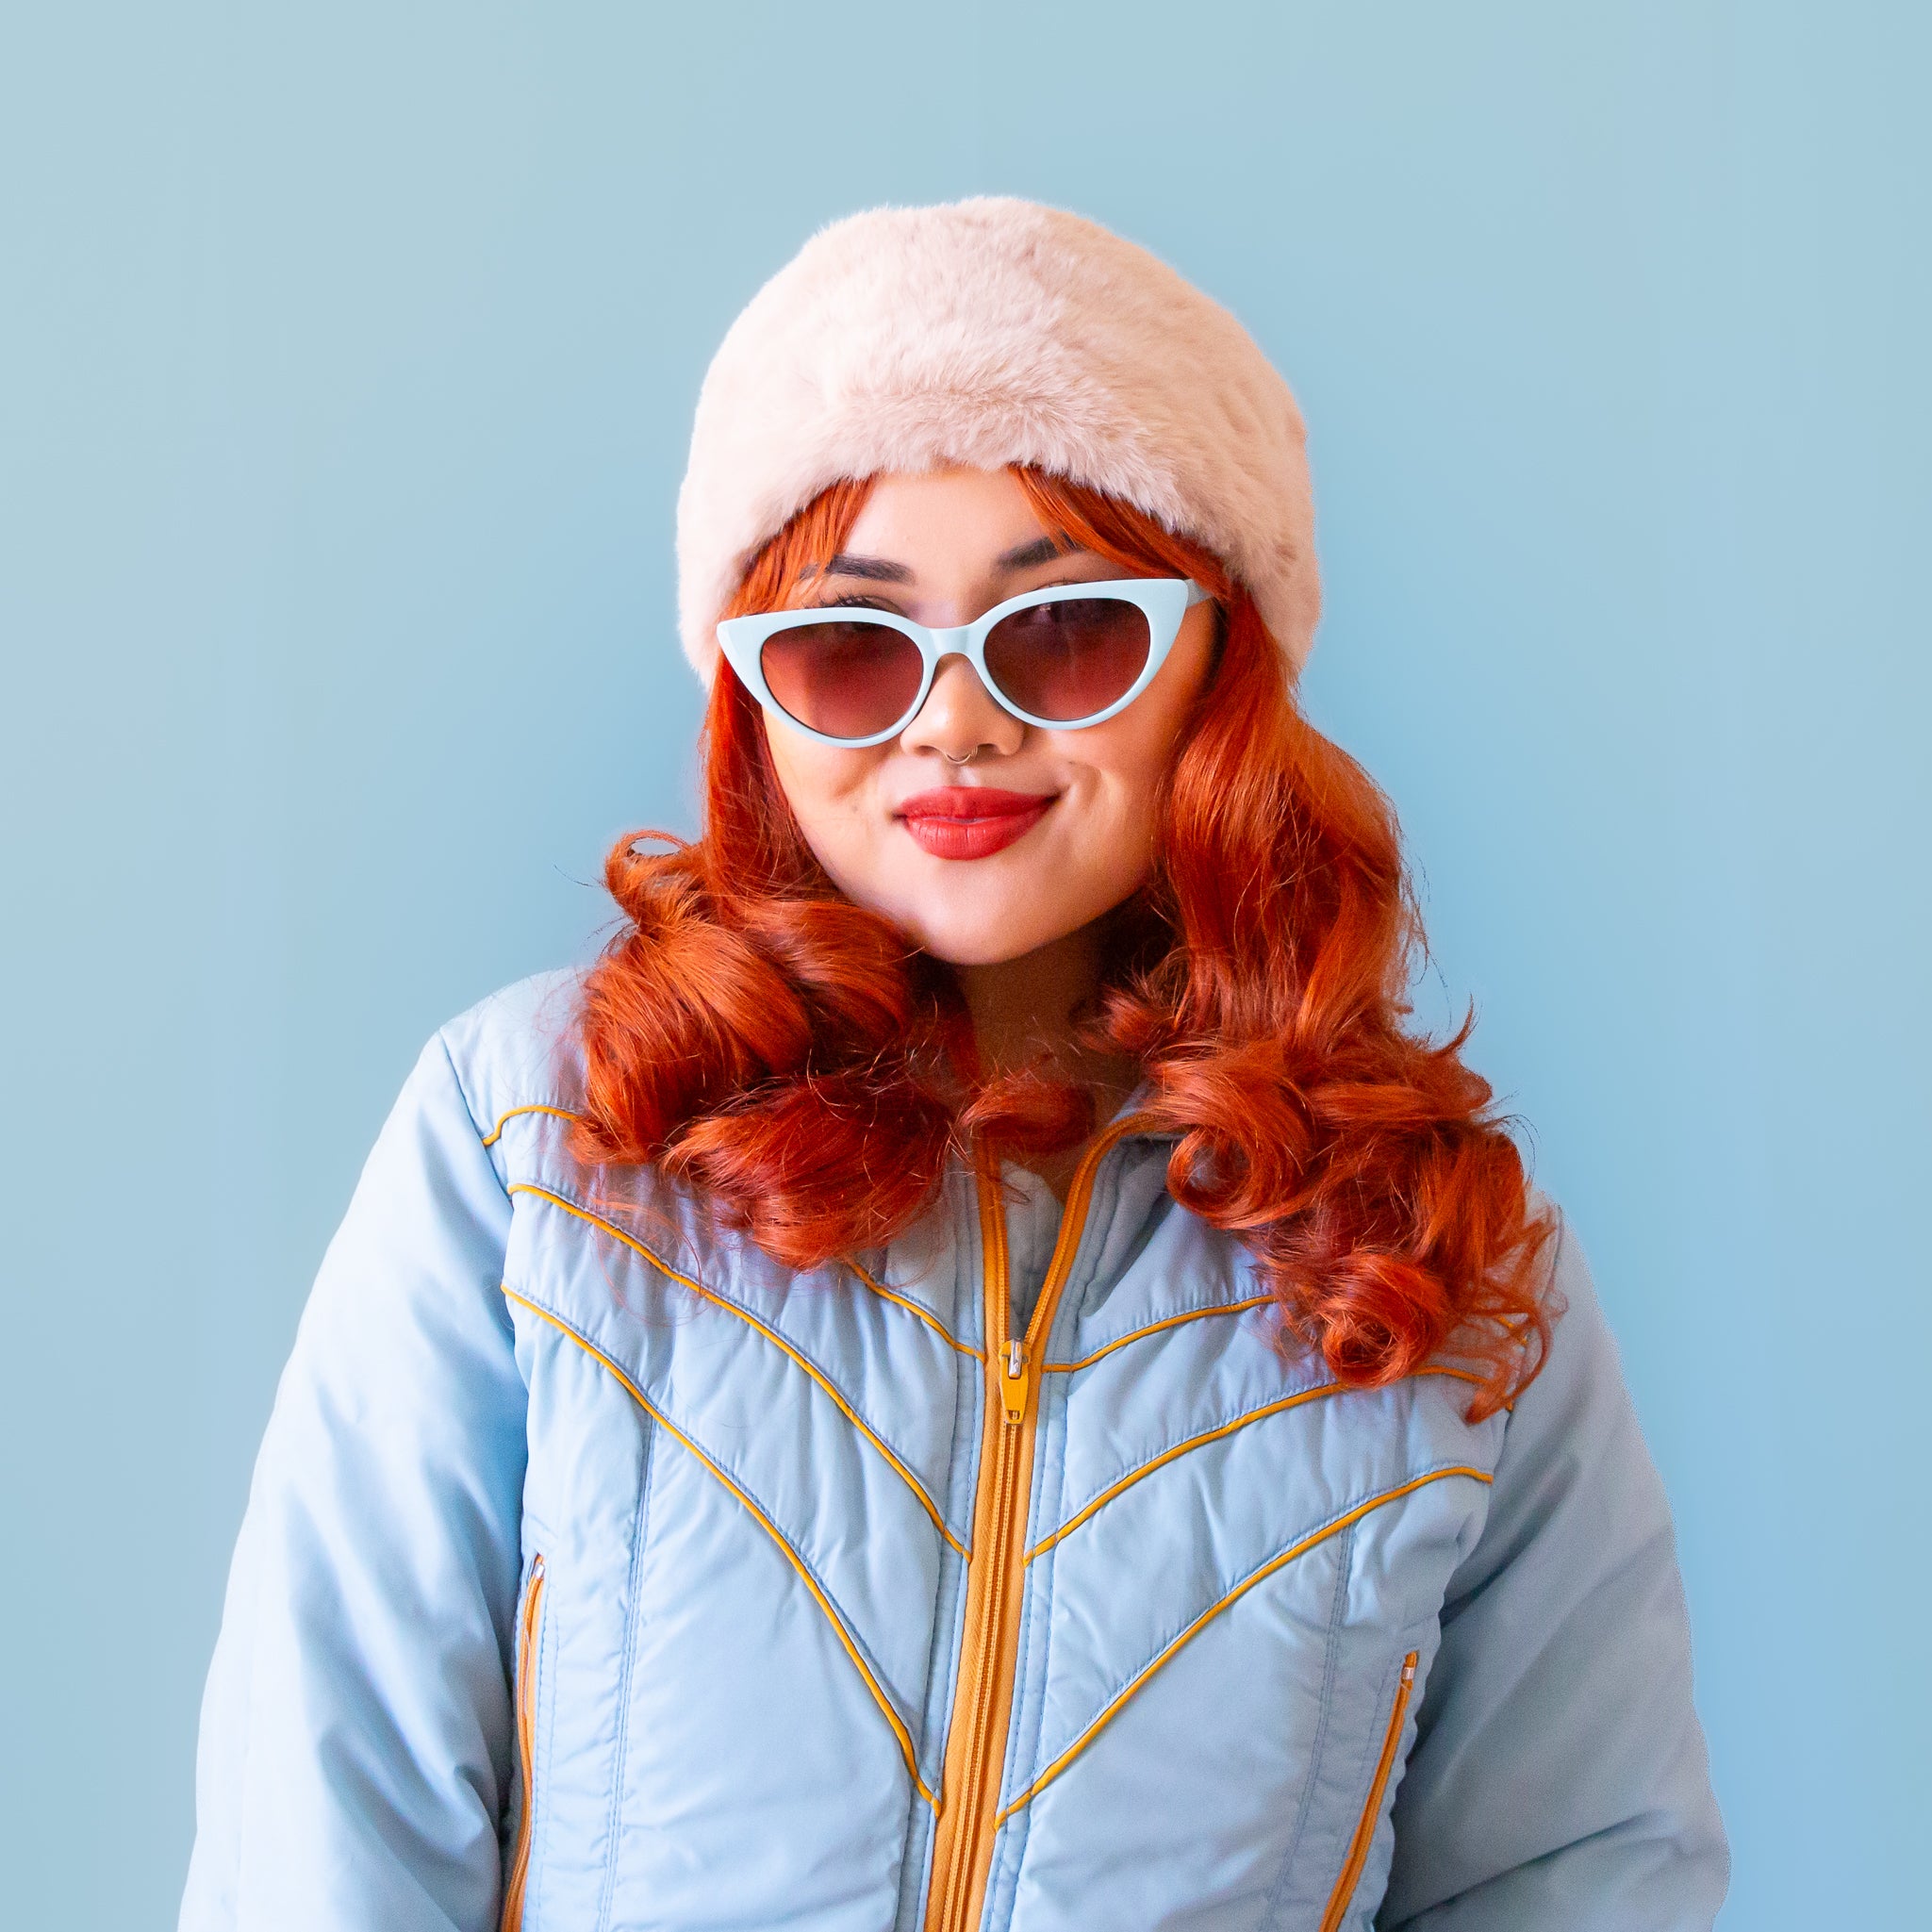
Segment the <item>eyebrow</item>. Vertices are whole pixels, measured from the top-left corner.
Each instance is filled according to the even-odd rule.
[[[1062,557],[1086,553],[1083,546],[1074,544],[1063,537],[1049,535],[1009,551],[997,559],[995,569],[1002,572],[1011,572],[1037,567]]]
[[[842,553],[834,555],[823,567],[821,574],[828,576],[843,576],[890,583],[910,583],[915,575],[908,566],[886,559]]]
[[[823,567],[822,574],[904,585],[913,581],[915,573],[908,566],[886,558],[842,553],[833,556]],[[1085,548],[1050,534],[1007,551],[995,560],[994,569],[1003,575],[1037,567],[1064,556],[1086,554]]]

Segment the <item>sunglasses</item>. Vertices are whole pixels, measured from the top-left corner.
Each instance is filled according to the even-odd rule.
[[[881,609],[834,606],[739,617],[718,624],[718,640],[733,670],[753,696],[809,737],[835,746],[861,747],[883,743],[902,732],[922,707],[944,656],[966,656],[995,701],[1017,719],[1044,729],[1067,730],[1096,725],[1115,715],[1148,687],[1173,646],[1185,612],[1210,595],[1191,579],[1157,578],[1065,585],[1030,592],[999,603],[968,625],[934,630]]]

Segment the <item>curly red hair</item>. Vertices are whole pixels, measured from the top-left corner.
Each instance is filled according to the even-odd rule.
[[[1111,967],[1085,1033],[1145,1069],[1150,1124],[1178,1133],[1167,1185],[1183,1207],[1245,1242],[1292,1335],[1320,1352],[1337,1380],[1375,1386],[1451,1356],[1478,1373],[1478,1416],[1511,1399],[1541,1366],[1554,1313],[1543,1293],[1551,1221],[1532,1206],[1521,1156],[1463,1052],[1470,1023],[1444,1043],[1410,1031],[1406,991],[1422,939],[1390,803],[1356,763],[1307,721],[1295,702],[1281,655],[1245,592],[1215,557],[1130,506],[1055,477],[1016,471],[1045,524],[1129,570],[1194,577],[1223,611],[1218,655],[1165,779],[1153,874],[1114,920]],[[702,837],[633,834],[612,849],[604,876],[627,923],[588,975],[582,1012],[588,1082],[575,1149],[592,1162],[650,1164],[700,1191],[770,1256],[801,1269],[886,1242],[929,1206],[946,1163],[977,1138],[1016,1152],[1070,1146],[1092,1131],[1087,1098],[1034,1071],[980,1080],[965,1010],[949,970],[834,887],[801,836],[769,762],[759,706],[721,668],[704,723]],[[727,615],[780,608],[846,540],[870,486],[836,484],[791,520],[751,566]]]

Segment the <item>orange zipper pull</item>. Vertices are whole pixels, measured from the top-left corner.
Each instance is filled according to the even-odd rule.
[[[1022,1343],[1016,1338],[1009,1341],[1002,1365],[1002,1395],[1008,1423],[1016,1425],[1023,1420],[1027,1395],[1027,1382],[1025,1354]]]

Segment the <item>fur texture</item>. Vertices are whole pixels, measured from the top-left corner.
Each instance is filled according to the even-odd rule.
[[[1320,600],[1303,421],[1290,389],[1237,320],[1147,251],[1078,216],[1016,199],[981,198],[943,206],[866,211],[825,227],[758,292],[726,335],[702,388],[678,514],[681,630],[685,655],[708,685],[719,658],[714,626],[756,551],[831,482],[882,472],[1028,464],[1123,499],[1214,552],[1247,586],[1270,633],[1296,669],[1311,650]]]

